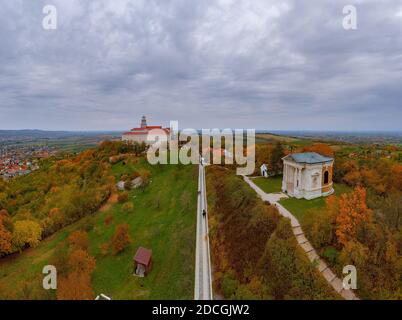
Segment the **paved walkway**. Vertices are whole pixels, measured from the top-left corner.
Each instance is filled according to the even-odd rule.
[[[212,285],[211,266],[209,246],[208,225],[208,213],[206,196],[205,167],[201,163],[199,166],[198,191],[197,220],[196,251],[195,274],[195,279],[194,300],[213,300]],[[205,208],[206,216],[203,217],[202,213]]]
[[[334,289],[337,292],[346,300],[359,300],[352,290],[347,290],[343,288],[342,280],[337,277],[330,269],[325,262],[321,259],[305,236],[300,224],[296,217],[292,214],[277,201],[283,198],[287,198],[287,195],[282,193],[268,194],[258,187],[249,177],[243,176],[244,180],[251,186],[264,201],[267,201],[276,207],[281,215],[290,219],[293,232],[299,245],[306,253],[310,261],[315,262],[319,271],[325,279]]]

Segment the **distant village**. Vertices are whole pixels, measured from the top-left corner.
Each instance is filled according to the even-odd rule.
[[[50,150],[49,146],[8,145],[0,146],[0,177],[6,180],[14,177],[26,175],[39,168],[38,163],[39,159],[47,158],[55,154],[56,150]]]

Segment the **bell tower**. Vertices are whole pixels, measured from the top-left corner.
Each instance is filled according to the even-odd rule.
[[[144,116],[142,116],[141,123],[141,128],[145,128],[147,126],[146,117]]]

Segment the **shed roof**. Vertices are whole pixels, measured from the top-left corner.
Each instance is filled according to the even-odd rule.
[[[134,257],[134,261],[141,264],[148,266],[148,265],[150,262],[152,254],[152,250],[147,249],[142,247],[139,247]]]
[[[299,153],[289,154],[282,159],[287,160],[289,159],[294,161],[297,163],[303,163],[312,164],[329,162],[333,161],[333,158],[323,156],[317,153],[313,152],[307,152],[303,153]]]

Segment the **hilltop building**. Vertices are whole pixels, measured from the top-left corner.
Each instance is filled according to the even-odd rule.
[[[300,198],[311,199],[332,194],[334,192],[333,188],[332,175],[334,159],[329,157],[325,157],[315,152],[307,152],[305,153],[297,153],[288,155],[283,158],[283,172],[282,191],[293,197]]]
[[[134,128],[127,132],[123,133],[122,138],[123,141],[134,142],[142,143],[143,142],[149,145],[154,142],[156,138],[154,132],[159,136],[162,132],[166,133],[166,139],[169,139],[170,133],[170,128],[164,128],[161,126],[147,126],[146,116],[142,116],[140,127]]]

